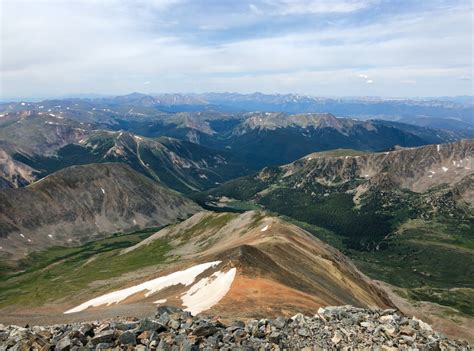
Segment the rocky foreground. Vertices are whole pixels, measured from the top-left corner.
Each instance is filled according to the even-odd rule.
[[[311,350],[332,349],[351,350],[355,349],[398,350],[470,350],[471,346],[466,342],[452,340],[432,330],[429,325],[415,318],[411,319],[397,314],[395,310],[371,310],[345,306],[320,308],[315,316],[305,316],[298,314],[291,318],[279,317],[275,319],[250,320],[246,322],[238,320],[226,323],[218,319],[192,315],[175,307],[158,307],[156,315],[152,318],[138,319],[118,319],[99,322],[27,327],[9,326],[0,325],[0,350],[56,350],[60,351],[77,350],[199,350]]]

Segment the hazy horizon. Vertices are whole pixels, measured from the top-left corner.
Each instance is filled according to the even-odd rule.
[[[247,93],[242,93],[231,91],[223,91],[221,92],[211,91],[199,93],[189,92],[154,92],[133,91],[123,94],[109,94],[85,93],[69,94],[53,96],[36,96],[16,97],[4,98],[0,96],[0,103],[17,102],[39,102],[47,100],[78,99],[88,99],[111,98],[119,96],[124,96],[134,94],[140,94],[152,96],[169,95],[190,95],[213,94],[231,94],[250,95],[254,94],[273,95],[297,95],[301,96],[325,99],[374,99],[397,100],[423,100],[428,101],[440,99],[474,99],[474,95],[467,95],[423,96],[383,96],[371,95],[347,96],[300,94],[290,92],[286,93],[266,93],[258,91]]]

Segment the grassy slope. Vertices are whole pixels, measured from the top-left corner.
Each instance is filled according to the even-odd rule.
[[[160,229],[158,227],[126,234],[116,234],[106,239],[90,242],[81,246],[68,248],[56,247],[40,252],[31,254],[19,263],[19,268],[9,273],[4,272],[0,277],[0,308],[11,305],[34,306],[39,306],[50,303],[59,303],[80,293],[93,296],[113,290],[123,286],[123,281],[119,279],[122,275],[135,272],[149,267],[172,262],[175,258],[167,255],[172,248],[167,239],[159,239],[130,252],[121,255],[122,249],[135,245]],[[229,213],[211,215],[180,234],[181,244],[185,244],[190,238],[212,228],[216,231],[239,214]]]
[[[20,304],[26,306],[35,306],[47,303],[68,296],[73,296],[82,289],[89,287],[89,293],[93,294],[96,288],[91,286],[92,282],[113,278],[134,270],[163,263],[170,248],[166,241],[158,240],[140,250],[135,251],[119,256],[121,250],[137,243],[154,233],[158,229],[153,229],[126,234],[117,234],[109,238],[88,243],[78,247],[71,248],[55,247],[39,253],[32,254],[20,263],[21,272],[0,275],[0,307],[15,304]]]

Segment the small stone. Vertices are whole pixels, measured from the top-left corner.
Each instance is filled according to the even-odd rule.
[[[397,351],[398,349],[398,348],[390,346],[384,345],[382,345],[382,350],[387,351]]]
[[[310,334],[308,329],[306,328],[300,328],[298,331],[298,335],[305,337],[308,337]]]
[[[94,332],[92,324],[86,323],[82,325],[81,326],[79,329],[80,332],[84,335],[88,337],[92,337],[94,336]]]
[[[241,329],[239,329],[235,331],[234,334],[233,333],[236,342],[239,342],[245,338],[246,338],[247,334],[248,333]]]
[[[418,322],[418,327],[419,325],[420,329],[427,331],[432,332],[432,329],[430,325],[415,317],[413,317],[413,320],[417,322]]]
[[[342,334],[338,331],[337,330],[334,334],[334,335],[331,339],[332,343],[335,345],[337,345],[343,338]]]
[[[405,343],[409,345],[413,344],[413,343],[415,340],[416,339],[410,336],[404,335],[402,335],[401,338],[404,342]]]
[[[382,326],[381,324],[384,333],[388,336],[392,336],[396,334],[396,328],[390,324],[383,324]]]
[[[391,323],[395,321],[395,317],[392,315],[384,315],[379,318],[379,320],[380,322],[385,323]]]
[[[239,320],[234,320],[231,325],[232,327],[236,327],[240,329],[244,329],[245,327],[245,323],[243,321]]]
[[[278,329],[281,329],[285,327],[286,323],[286,319],[283,317],[279,317],[271,321],[271,325]]]
[[[192,333],[196,336],[199,337],[206,337],[212,335],[217,332],[217,328],[211,325],[204,325],[206,326],[201,326],[194,329]]]
[[[399,333],[403,335],[412,336],[415,334],[415,330],[411,327],[408,325],[404,325],[400,327]]]
[[[147,318],[143,319],[139,323],[137,330],[140,334],[141,333],[145,331],[165,331],[168,329],[160,323],[156,321],[151,320]]]
[[[107,330],[97,334],[91,339],[91,343],[94,345],[96,345],[100,343],[107,343],[111,342],[114,338],[114,334],[115,334],[114,330]]]
[[[123,323],[117,323],[115,326],[115,328],[119,330],[123,330],[124,331],[133,329],[137,327],[139,323],[137,322],[125,322]]]
[[[172,329],[177,330],[179,329],[181,324],[180,323],[179,321],[175,320],[171,320],[168,325],[172,328]]]
[[[281,333],[279,332],[273,331],[269,336],[269,340],[271,343],[278,344],[280,340],[281,336]]]
[[[120,335],[119,340],[120,344],[125,345],[136,345],[136,340],[135,333],[127,330]]]
[[[70,350],[71,346],[71,341],[69,337],[67,335],[66,337],[58,341],[55,348],[56,351],[66,351]]]

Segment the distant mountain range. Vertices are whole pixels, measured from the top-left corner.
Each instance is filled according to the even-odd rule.
[[[406,147],[448,142],[471,137],[471,129],[454,130],[436,129],[383,120],[358,120],[351,118],[337,118],[329,113],[311,113],[291,114],[275,112],[228,113],[211,111],[201,112],[183,112],[169,113],[158,111],[146,103],[150,97],[140,97],[140,106],[123,105],[135,100],[135,95],[111,99],[121,102],[104,108],[89,101],[64,101],[35,106],[24,104],[29,109],[15,112],[4,112],[0,120],[0,147],[14,159],[42,172],[41,167],[34,166],[36,156],[53,156],[58,152],[62,153],[50,170],[60,169],[61,164],[79,164],[111,158],[115,153],[99,156],[99,139],[104,141],[104,149],[119,135],[123,135],[119,143],[137,144],[138,138],[155,138],[165,136],[194,143],[182,143],[174,152],[178,154],[185,149],[196,149],[185,152],[188,156],[192,154],[206,154],[228,159],[217,167],[211,166],[215,175],[194,172],[194,177],[202,177],[198,182],[207,187],[265,166],[288,163],[311,152],[345,148],[373,151],[385,150],[397,145]],[[78,156],[69,145],[92,145],[86,140],[94,134],[97,155]],[[202,186],[193,181],[177,186],[176,190],[203,190]],[[144,172],[149,176],[153,176],[150,168],[143,164],[135,157],[135,161],[128,160],[128,164],[135,163],[136,168],[149,168]],[[148,139],[138,144],[147,149],[160,147]],[[121,149],[137,153],[135,144]],[[170,145],[169,139],[161,139],[160,143]],[[67,153],[73,153],[74,160],[69,159]],[[241,167],[240,173],[232,165]],[[119,132],[111,135],[110,130]],[[110,131],[101,133],[101,129]],[[180,176],[180,183],[185,180]],[[193,170],[187,170],[188,175]]]
[[[283,112],[291,114],[308,113],[331,113],[336,116],[363,119],[383,119],[402,122],[427,127],[441,127],[445,129],[470,129],[471,135],[474,135],[474,100],[472,96],[430,98],[424,99],[396,99],[371,97],[361,98],[328,98],[294,94],[267,94],[257,93],[249,94],[227,93],[179,94],[149,94],[133,93],[125,96],[89,98],[75,98],[48,100],[37,103],[28,102],[8,103],[0,104],[0,113],[11,112],[28,109],[36,109],[41,106],[46,109],[53,109],[59,106],[72,108],[74,106],[82,108],[93,106],[98,113],[102,112],[113,111],[138,115],[161,112],[203,112],[207,111],[226,112],[252,112],[256,111]],[[454,123],[459,120],[459,124]]]

